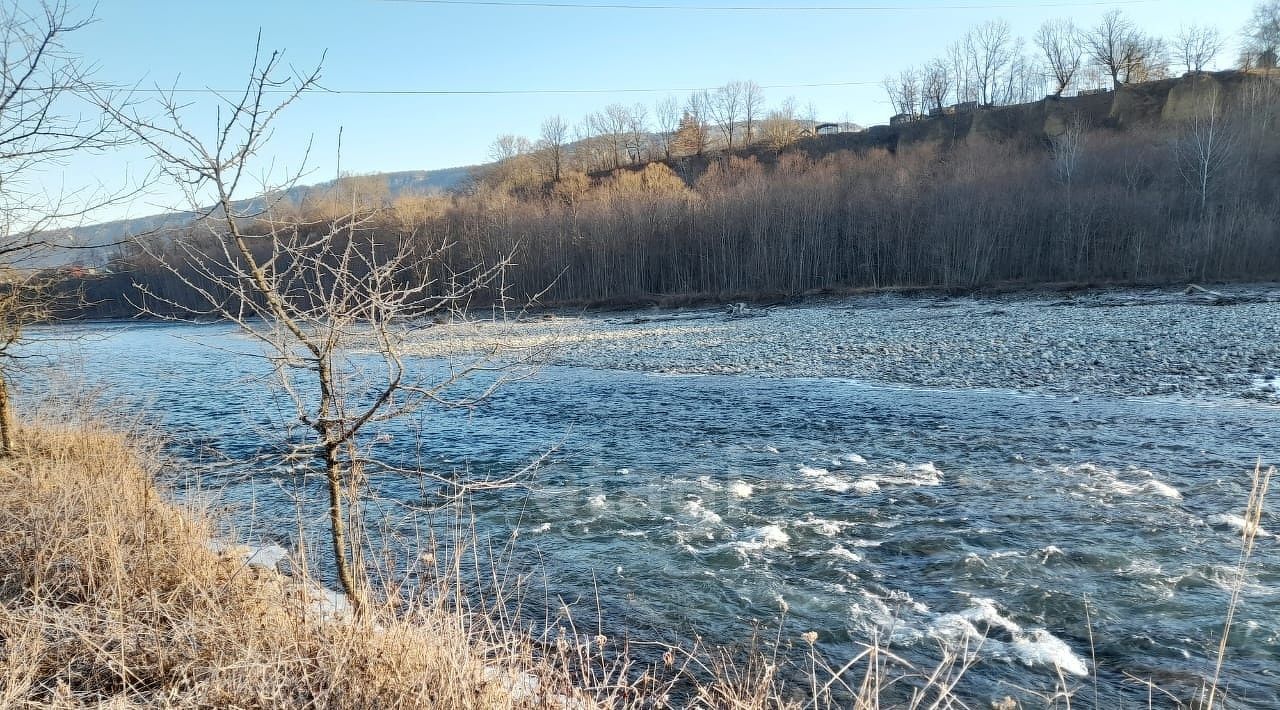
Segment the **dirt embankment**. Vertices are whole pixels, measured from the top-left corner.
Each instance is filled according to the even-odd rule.
[[[1239,106],[1262,75],[1257,72],[1223,71],[1189,74],[1175,78],[1125,85],[1116,90],[1061,98],[1048,97],[1031,103],[985,108],[894,125],[876,126],[862,132],[819,136],[805,140],[802,145],[810,153],[822,153],[845,149],[885,148],[895,150],[901,146],[926,143],[947,145],[972,137],[1031,144],[1042,143],[1061,134],[1074,121],[1090,128],[1128,129],[1137,127],[1165,125],[1187,120],[1203,111],[1213,97],[1226,106]]]

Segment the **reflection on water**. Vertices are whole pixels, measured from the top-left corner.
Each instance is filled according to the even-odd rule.
[[[1124,672],[1184,690],[1210,672],[1238,550],[1238,518],[1252,461],[1280,459],[1280,409],[1214,402],[1056,398],[995,391],[924,391],[827,380],[732,377],[680,377],[549,367],[534,378],[507,386],[481,408],[429,413],[378,438],[381,457],[446,475],[503,476],[552,450],[530,488],[479,495],[473,502],[481,532],[503,542],[518,529],[515,564],[543,570],[549,599],[600,601],[606,627],[649,635],[700,633],[711,642],[740,640],[757,620],[775,624],[785,602],[788,632],[818,631],[820,648],[836,657],[849,657],[873,631],[919,659],[967,633],[986,635],[968,691],[978,702],[1018,691],[1000,682],[1051,688],[1054,664],[1079,684],[1096,662],[1102,705],[1145,701],[1145,691],[1123,679]],[[225,326],[95,326],[79,329],[93,337],[58,345],[58,367],[110,385],[115,393],[159,419],[187,455],[222,465],[204,469],[200,486],[217,493],[241,533],[289,541],[319,490],[270,459],[246,465],[255,456],[279,450],[279,425],[291,415],[286,401],[264,391],[265,365],[247,354],[253,346]],[[1227,669],[1233,694],[1258,708],[1280,705],[1280,542],[1269,534],[1261,539],[1248,578]],[[404,476],[382,476],[373,515],[433,501],[433,488]],[[1092,704],[1092,686],[1076,704]],[[422,531],[399,529],[409,539]]]

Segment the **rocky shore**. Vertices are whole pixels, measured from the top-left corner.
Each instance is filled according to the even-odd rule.
[[[1011,389],[1069,395],[1229,397],[1280,403],[1280,284],[1251,284],[1206,290],[1162,289],[1020,294],[982,297],[871,295],[768,308],[723,307],[680,311],[651,311],[588,315],[556,314],[539,321],[501,326],[468,324],[443,328],[417,350],[422,354],[458,353],[502,341],[517,351],[544,350],[551,362],[586,367],[680,374],[730,374],[789,377],[834,377],[922,387]]]

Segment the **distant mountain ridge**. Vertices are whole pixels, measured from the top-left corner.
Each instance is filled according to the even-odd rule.
[[[52,243],[67,246],[75,246],[76,250],[54,249],[39,259],[36,265],[49,266],[76,262],[95,263],[105,260],[114,246],[131,237],[158,230],[180,226],[191,221],[196,213],[185,211],[158,214],[112,221],[51,231],[41,235]],[[464,186],[476,170],[476,166],[463,166],[433,170],[418,170],[378,173],[368,176],[384,179],[392,198],[408,194],[424,194],[453,191]],[[329,189],[335,184],[336,179],[316,184],[293,187],[285,193],[292,200],[301,201],[313,193]],[[252,207],[253,201],[243,201],[240,206]]]

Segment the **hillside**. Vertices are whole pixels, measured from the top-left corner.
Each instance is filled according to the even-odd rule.
[[[1059,98],[1049,97],[1032,103],[981,108],[902,123],[800,138],[795,146],[814,157],[845,150],[863,151],[879,147],[895,151],[904,146],[934,143],[947,146],[973,138],[1028,145],[1045,144],[1075,122],[1091,129],[1124,129],[1155,126],[1187,120],[1204,97],[1218,91],[1228,101],[1236,101],[1248,74],[1236,71],[1191,74],[1178,78],[1126,85],[1117,90]],[[453,191],[494,166],[490,164],[433,170],[381,173],[361,177],[383,180],[391,198]],[[129,237],[159,229],[181,226],[190,220],[193,214],[179,212],[101,223],[63,231],[56,240],[81,246],[111,245]],[[676,167],[683,174],[700,174],[709,160],[724,153],[713,146],[707,155],[660,161]],[[45,259],[45,266],[77,260],[90,263],[103,261],[109,249],[55,253]],[[291,189],[288,194],[295,204],[334,186],[335,180]],[[771,161],[778,151],[757,145],[733,153]],[[570,155],[580,148],[577,142],[565,145]],[[624,166],[629,170],[642,169],[646,163]]]
[[[179,227],[190,222],[195,214],[190,212],[173,212],[75,227],[41,235],[56,244],[73,245],[81,248],[75,251],[53,250],[32,264],[39,266],[55,266],[71,262],[100,263],[107,259],[116,245],[123,240],[157,230]],[[383,182],[391,199],[412,195],[423,195],[454,190],[465,184],[473,175],[474,165],[451,168],[381,173],[363,177]],[[332,180],[316,184],[294,187],[285,194],[295,204],[302,204],[308,199],[333,188],[337,181]],[[247,208],[253,206],[253,200],[241,203]],[[88,250],[82,247],[102,247]]]
[[[1280,279],[1280,134],[1280,74],[1224,72],[1152,82],[1103,93],[1002,107],[804,139],[782,149],[757,146],[730,154],[711,152],[593,172],[570,166],[556,182],[541,172],[479,171],[472,190],[369,204],[363,238],[394,245],[408,239],[424,258],[454,274],[508,261],[501,297],[547,305],[625,306],[732,300],[782,300],[806,294],[859,289],[912,288],[971,289],[994,285],[1173,283]],[[139,282],[163,299],[163,311],[198,307],[183,264],[165,264],[136,251],[111,263],[112,275],[82,284],[92,307],[80,315],[99,317],[135,315],[130,297]],[[317,205],[304,216],[309,230],[318,232],[344,212],[339,204]],[[221,258],[215,243],[197,243],[212,263]],[[469,304],[485,306],[496,294],[476,293]]]

